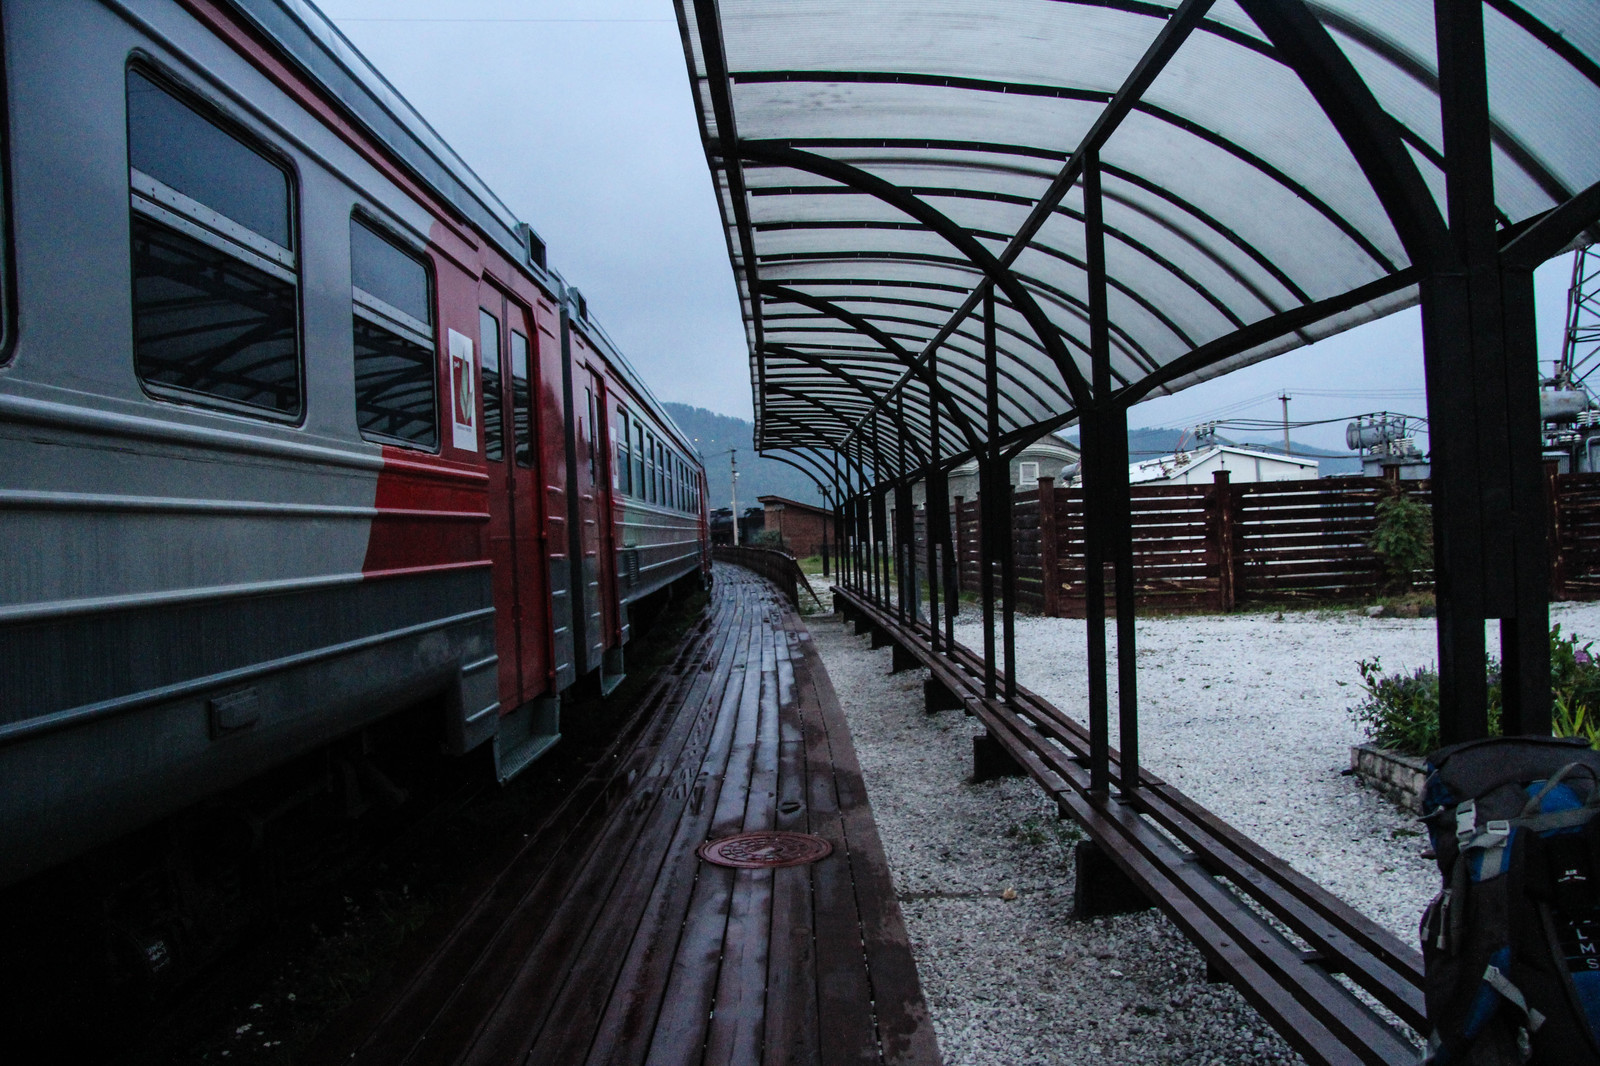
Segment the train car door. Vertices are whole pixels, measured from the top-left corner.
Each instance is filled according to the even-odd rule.
[[[620,648],[618,609],[616,495],[618,489],[611,430],[611,403],[603,374],[591,367],[586,369],[592,451],[590,476],[594,479],[599,621],[605,652]],[[620,668],[608,660],[607,673],[620,673]]]
[[[480,340],[485,452],[489,477],[489,533],[496,605],[510,609],[497,611],[497,646],[500,657],[501,714],[508,714],[548,690],[548,652],[541,625],[545,595],[537,514],[537,422],[532,406],[534,370],[529,311],[493,286],[480,288]]]
[[[536,359],[538,368],[534,400],[537,412],[537,469],[544,532],[543,552],[548,593],[549,674],[553,691],[562,692],[575,681],[577,673],[573,594],[574,570],[571,560],[568,439],[570,413],[567,408],[569,351],[563,312],[541,300],[537,306]]]
[[[573,521],[570,539],[574,582],[574,628],[580,654],[580,670],[584,675],[598,671],[603,693],[621,678],[620,662],[606,653],[614,644],[607,618],[614,618],[614,605],[607,604],[608,589],[613,587],[606,577],[614,567],[614,560],[608,559],[603,546],[610,542],[609,493],[602,478],[609,459],[603,454],[604,430],[598,376],[591,367],[592,348],[580,331],[571,327],[570,319],[564,325],[569,386],[570,440],[568,479]]]

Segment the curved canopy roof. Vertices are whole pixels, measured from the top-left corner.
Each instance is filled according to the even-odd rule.
[[[744,312],[752,360],[759,448],[836,447],[874,410],[905,429],[914,463],[927,455],[930,352],[936,351],[946,457],[987,441],[984,299],[993,286],[1000,436],[1011,442],[1067,422],[1098,396],[1119,404],[1184,387],[1415,303],[1427,256],[1435,269],[1450,255],[1435,23],[1431,0],[1221,0],[1193,3],[1129,0],[678,0],[680,25]],[[1502,240],[1600,180],[1600,5],[1556,0],[1487,0],[1482,10],[1495,202]],[[1092,391],[1095,292],[1104,291],[1109,381]],[[1103,242],[1104,288],[1091,284]]]

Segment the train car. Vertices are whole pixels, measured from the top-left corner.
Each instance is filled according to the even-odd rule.
[[[3,230],[0,374],[0,781],[0,885],[11,883],[420,704],[428,743],[454,754],[492,749],[495,771],[506,780],[556,741],[562,694],[589,676],[608,684],[621,672],[630,603],[707,574],[703,476],[692,450],[554,271],[539,241],[311,5],[294,0],[3,0]],[[351,782],[383,780],[360,744],[346,746]]]
[[[613,686],[623,673],[622,647],[630,640],[630,607],[686,580],[709,581],[710,560],[704,472],[694,446],[641,384],[636,373],[589,315],[585,299],[571,288],[562,313],[575,410],[569,421],[576,427],[569,477],[576,496],[579,519],[573,530],[572,558],[581,560],[579,593],[586,607],[574,621],[580,668],[599,671],[603,687]]]

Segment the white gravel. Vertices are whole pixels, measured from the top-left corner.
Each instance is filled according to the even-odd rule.
[[[889,650],[872,651],[838,622],[819,616],[808,619],[850,724],[946,1061],[957,1064],[1245,1064],[1301,1061],[1230,986],[1205,983],[1202,956],[1156,912],[1079,922],[1071,920],[1073,826],[1056,821],[1053,807],[1027,779],[971,784],[971,738],[982,726],[954,711],[928,717],[922,709],[922,670],[889,676]],[[1381,655],[1386,670],[1431,665],[1436,655],[1432,620],[1370,619],[1347,610],[1146,618],[1137,622],[1143,764],[1408,941],[1438,882],[1414,818],[1341,774],[1360,735],[1347,710],[1360,697],[1355,661]],[[1085,623],[1080,620],[1017,618],[1018,680],[1068,712],[1082,717],[1085,701]],[[1552,620],[1587,638],[1600,635],[1600,604],[1553,604]],[[956,635],[971,646],[982,637],[969,609]],[[1110,625],[1112,705],[1115,716],[1115,636]]]

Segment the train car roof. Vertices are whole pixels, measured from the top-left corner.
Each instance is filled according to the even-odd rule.
[[[226,0],[227,4],[273,42],[357,122],[397,157],[421,182],[457,210],[475,228],[552,292],[560,292],[560,277],[544,263],[544,243],[532,226],[517,219],[508,207],[335,25],[310,0]]]
[[[563,310],[566,320],[575,328],[581,331],[588,342],[617,368],[630,389],[648,405],[654,417],[675,435],[679,443],[698,463],[700,456],[694,443],[665,410],[634,367],[588,310],[587,301],[579,290],[570,286],[563,289]]]
[[[688,437],[670,417],[617,346],[588,313],[585,299],[544,262],[544,244],[530,224],[522,222],[370,61],[310,0],[226,0],[236,11],[273,42],[314,81],[328,91],[349,115],[398,158],[420,181],[457,210],[488,239],[579,314],[568,314],[593,345],[619,370],[631,389],[647,403],[653,414],[691,455],[699,455]]]

